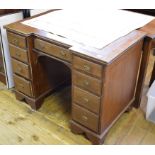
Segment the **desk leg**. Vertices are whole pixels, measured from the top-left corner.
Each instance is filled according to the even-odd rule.
[[[15,95],[17,100],[22,101],[26,101],[27,104],[31,106],[32,109],[36,110],[40,108],[43,103],[44,99],[44,97],[39,98],[35,99],[29,97],[17,91],[16,90]]]
[[[147,69],[148,63],[149,58],[151,49],[152,39],[147,37],[147,38],[144,39],[143,52],[142,56],[140,69],[139,74],[137,85],[137,88],[135,94],[135,100],[133,105],[135,108],[139,108],[141,101],[142,94],[144,83],[145,78]]]
[[[100,135],[93,132],[82,126],[75,122],[75,121],[72,120],[70,121],[71,125],[71,131],[76,134],[84,134],[88,139],[89,140],[93,143],[92,144],[96,145],[101,144],[103,144],[106,136],[107,135],[107,131],[105,134],[104,132],[101,134]]]
[[[154,66],[152,72],[152,74],[149,85],[150,87],[151,85],[155,79],[155,63],[154,61]]]

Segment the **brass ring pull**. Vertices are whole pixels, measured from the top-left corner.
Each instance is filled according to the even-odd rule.
[[[21,84],[18,85],[23,89],[24,89],[24,86]]]
[[[66,56],[66,53],[64,51],[60,51],[60,52],[62,56]]]
[[[44,50],[45,48],[45,46],[40,44],[40,49]]]
[[[88,81],[84,81],[84,83],[87,87],[89,84],[89,82]]]
[[[82,118],[84,121],[87,121],[88,119],[89,118],[83,115]]]
[[[84,101],[87,103],[90,101],[86,98],[84,98]]]
[[[90,66],[86,65],[83,66],[83,67],[85,71],[90,71]]]
[[[13,42],[14,44],[18,45],[18,43],[19,43],[17,39],[14,39]]]
[[[22,70],[22,68],[20,67],[18,67],[18,71],[21,72]]]
[[[20,57],[22,56],[18,53],[16,53],[17,58],[18,57]]]

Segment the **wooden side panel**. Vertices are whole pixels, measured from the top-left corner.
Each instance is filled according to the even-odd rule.
[[[138,71],[140,63],[142,52],[142,47],[143,41],[139,41],[133,46],[128,49],[124,55],[123,55],[111,64],[110,65],[106,67],[105,74],[105,78],[103,88],[104,96],[102,97],[101,114],[101,119],[100,117],[101,125],[101,132],[102,132],[112,124],[112,123],[134,98]]]
[[[142,59],[141,62],[141,66],[140,68],[138,81],[136,94],[135,97],[135,101],[134,105],[137,109],[140,105],[142,94],[144,83],[145,78],[148,64],[150,52],[151,50],[151,46],[152,42],[151,38],[146,37],[144,40],[143,49]]]
[[[49,83],[48,83],[46,75],[44,74],[44,70],[42,69],[38,60],[38,58],[37,53],[36,53],[32,50],[34,45],[33,44],[33,36],[30,36],[26,38],[27,43],[28,47],[27,46],[28,50],[28,55],[30,67],[30,72],[32,76],[31,75],[32,79],[32,88],[34,95],[35,99],[36,98],[44,92],[46,92],[49,88]]]

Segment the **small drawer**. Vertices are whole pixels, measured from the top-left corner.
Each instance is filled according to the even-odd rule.
[[[23,62],[28,63],[28,58],[27,51],[23,49],[22,49],[10,44],[9,46],[10,50],[10,53],[11,57],[15,58]]]
[[[88,76],[77,71],[73,71],[73,81],[75,85],[85,89],[97,95],[101,95],[101,85],[102,87],[101,81],[95,78]]]
[[[86,127],[96,132],[98,132],[98,126],[99,118],[98,116],[83,108],[75,104],[73,104],[72,111],[72,116],[73,120],[74,120]]]
[[[93,112],[97,114],[99,113],[100,103],[100,97],[98,97],[95,95],[93,95],[93,94],[83,90],[79,88],[74,86],[73,89],[73,102],[74,102],[84,107]]]
[[[26,38],[17,34],[11,33],[12,32],[7,32],[8,38],[9,43],[10,43],[21,48],[27,49],[26,48]]]
[[[24,79],[16,75],[14,75],[14,77],[15,89],[31,97],[33,96],[32,93],[32,89],[31,82]]]
[[[12,59],[13,72],[22,76],[28,79],[32,78],[30,77],[30,73],[29,66],[21,62],[14,59]]]
[[[59,58],[70,62],[72,58],[72,56],[70,52],[68,50],[61,47],[55,45],[51,43],[49,43],[45,41],[39,39],[35,39],[34,42],[34,46],[35,48],[44,52],[50,55],[55,56]]]
[[[73,67],[75,68],[83,71],[99,78],[103,77],[102,76],[102,66],[98,64],[92,62],[81,58],[76,56],[74,56],[73,59]]]

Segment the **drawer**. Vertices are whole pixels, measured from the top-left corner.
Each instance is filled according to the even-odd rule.
[[[28,79],[30,79],[30,73],[29,66],[21,62],[14,59],[12,59],[13,72],[18,74]]]
[[[77,105],[73,104],[72,111],[72,119],[86,127],[96,132],[98,132],[98,126],[99,118],[98,116],[83,108]]]
[[[32,93],[32,89],[31,82],[24,79],[16,75],[14,75],[14,77],[15,89],[31,97],[33,96]]]
[[[59,58],[70,62],[72,58],[72,56],[70,52],[68,50],[61,47],[55,45],[51,43],[49,43],[45,41],[39,39],[35,39],[34,42],[34,46],[35,48],[44,52],[50,55],[51,55],[55,56]]]
[[[92,62],[81,58],[76,56],[74,56],[73,59],[73,67],[75,68],[83,71],[99,78],[103,77],[102,76],[102,66],[98,64]]]
[[[73,89],[73,102],[74,102],[84,107],[97,114],[99,113],[100,103],[100,97],[98,97],[95,95],[93,95],[93,94],[83,90],[79,88],[74,86]]]
[[[27,51],[23,49],[22,49],[10,44],[9,46],[10,52],[11,57],[15,58],[23,62],[28,63],[28,58]]]
[[[21,48],[24,48],[25,50],[26,46],[26,38],[17,34],[11,33],[12,32],[7,32],[8,38],[9,43],[10,43]]]
[[[73,71],[73,82],[75,85],[85,89],[86,90],[87,90],[97,95],[101,95],[101,85],[102,87],[101,81],[97,79],[81,73],[77,71]]]

